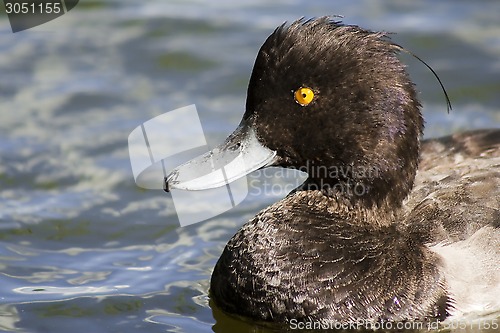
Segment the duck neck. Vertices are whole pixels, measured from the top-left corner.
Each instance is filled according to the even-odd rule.
[[[305,183],[301,186],[300,190],[319,190],[326,196],[333,198],[349,207],[391,214],[400,209],[404,200],[412,189],[417,167],[418,147],[413,158],[408,157],[407,160],[400,160],[399,164],[391,168],[383,166],[379,164],[369,168],[365,165],[351,165],[325,168],[316,166],[309,162],[307,170],[309,176]]]

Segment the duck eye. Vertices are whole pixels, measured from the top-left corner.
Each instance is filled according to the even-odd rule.
[[[295,101],[302,106],[306,106],[306,105],[310,104],[314,97],[314,93],[311,88],[302,87],[298,89],[294,92]]]

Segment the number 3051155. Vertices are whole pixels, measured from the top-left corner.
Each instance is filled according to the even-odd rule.
[[[36,3],[38,4],[33,3],[21,2],[23,3],[16,2],[14,3],[10,2],[6,2],[5,5],[7,14],[40,14],[59,14],[61,11],[61,3],[49,3],[51,2],[43,3]]]

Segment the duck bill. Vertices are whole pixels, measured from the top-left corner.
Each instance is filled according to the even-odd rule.
[[[222,144],[210,151],[183,164],[172,171],[164,180],[164,190],[168,193],[171,189],[194,190],[204,190],[224,186],[258,169],[272,165],[277,161],[276,152],[267,148],[260,143],[253,128],[243,121],[237,129]]]

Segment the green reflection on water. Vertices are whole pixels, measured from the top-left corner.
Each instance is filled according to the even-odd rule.
[[[478,84],[458,87],[449,91],[450,97],[454,100],[462,102],[463,100],[467,100],[484,101],[492,100],[497,97],[498,93],[500,90],[500,83],[493,82],[493,83],[482,84]]]
[[[52,220],[49,221],[51,233],[47,235],[46,239],[53,240],[62,240],[69,237],[82,236],[90,234],[89,226],[91,225],[90,221],[79,221],[77,222],[65,220]]]
[[[209,69],[215,66],[215,63],[206,59],[203,59],[196,57],[189,53],[185,52],[172,52],[163,55],[158,58],[158,64],[161,68],[170,70],[195,72],[203,70]]]
[[[65,302],[61,303],[46,303],[46,305],[37,309],[36,311],[39,317],[47,318],[48,317],[70,317],[74,318],[89,317],[96,317],[103,314],[108,315],[120,315],[126,313],[135,313],[143,307],[143,301],[135,299],[125,300],[122,298],[118,299],[120,300],[108,298],[90,307],[85,307],[73,304],[69,304]]]

